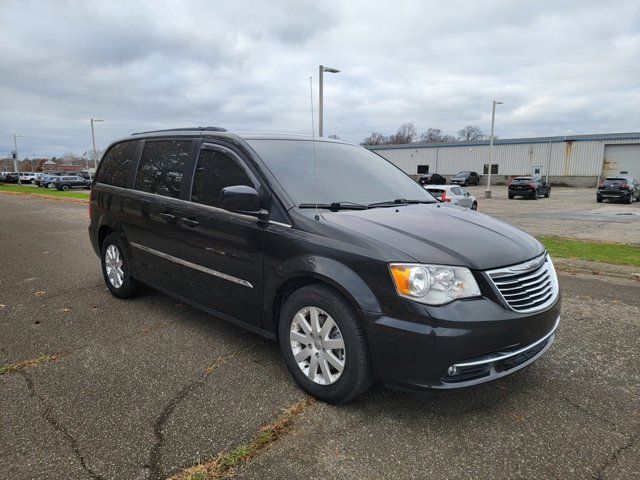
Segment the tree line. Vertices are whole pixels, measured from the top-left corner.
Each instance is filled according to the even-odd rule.
[[[395,133],[388,136],[378,132],[372,132],[372,134],[362,140],[360,144],[364,146],[398,144],[404,144],[416,142],[433,143],[447,143],[482,140],[487,139],[487,137],[478,126],[468,125],[458,131],[456,136],[443,133],[441,129],[435,128],[429,128],[419,136],[413,123],[409,122],[401,125]]]

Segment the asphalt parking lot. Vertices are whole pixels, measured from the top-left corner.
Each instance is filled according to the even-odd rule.
[[[215,319],[159,293],[149,292],[126,302],[109,295],[87,236],[87,205],[0,194],[0,364],[12,364],[48,355],[60,356],[0,376],[0,479],[160,479],[256,438],[261,427],[275,421],[283,410],[307,398],[290,379],[275,343]],[[556,343],[544,357],[523,371],[482,387],[448,394],[408,394],[376,386],[359,399],[341,407],[309,402],[297,415],[288,431],[231,473],[237,478],[403,478],[591,478],[636,479],[640,470],[640,282],[621,278],[559,272],[563,298],[562,321]],[[494,213],[535,233],[544,224],[545,233],[559,235],[563,222],[556,213],[576,210],[576,236],[587,239],[598,223],[611,224],[591,211],[586,219],[572,203],[574,193],[555,188],[550,199],[534,201],[480,200],[480,211]],[[624,215],[609,227],[639,242],[640,216]],[[640,202],[628,207],[594,203],[593,211],[610,207],[640,210]],[[549,209],[532,211],[529,205],[549,205]]]
[[[492,198],[488,199],[484,198],[485,186],[471,187],[466,188],[478,198],[479,210],[502,219],[535,235],[557,236],[594,241],[611,241],[632,244],[640,244],[640,202],[628,204],[604,202],[596,203],[596,188],[588,188],[552,187],[551,197],[534,200],[516,198],[511,200],[507,199],[507,186],[501,185],[492,187]]]

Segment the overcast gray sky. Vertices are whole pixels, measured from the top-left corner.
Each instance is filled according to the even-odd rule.
[[[136,131],[178,126],[217,125],[233,130],[310,133],[309,76],[314,76],[314,96],[317,105],[317,70],[320,63],[343,70],[325,77],[325,135],[336,134],[356,143],[371,132],[393,133],[402,122],[413,121],[420,133],[432,126],[452,134],[468,123],[489,131],[492,98],[504,101],[497,114],[496,134],[501,137],[640,131],[640,3],[636,1],[399,1],[196,1],[50,1],[0,0],[0,158],[10,154],[14,132],[24,135],[19,144],[21,157],[60,155],[65,152],[81,152],[91,147],[89,117],[106,119],[96,127],[99,146]]]

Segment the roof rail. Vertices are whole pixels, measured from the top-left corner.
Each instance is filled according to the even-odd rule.
[[[189,127],[166,129],[154,130],[150,131],[138,132],[131,134],[134,135],[141,135],[146,134],[167,132],[186,131],[207,131],[224,132],[228,131],[224,128],[211,126],[203,127]]]

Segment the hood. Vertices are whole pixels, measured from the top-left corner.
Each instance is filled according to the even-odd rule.
[[[453,206],[446,206],[439,204],[419,204],[387,208],[378,208],[366,210],[347,210],[336,212],[323,212],[324,219],[335,224],[367,236],[392,247],[414,258],[415,262],[463,266],[478,270],[485,270],[519,263],[530,259],[544,252],[544,247],[532,236],[512,226],[487,215]]]

